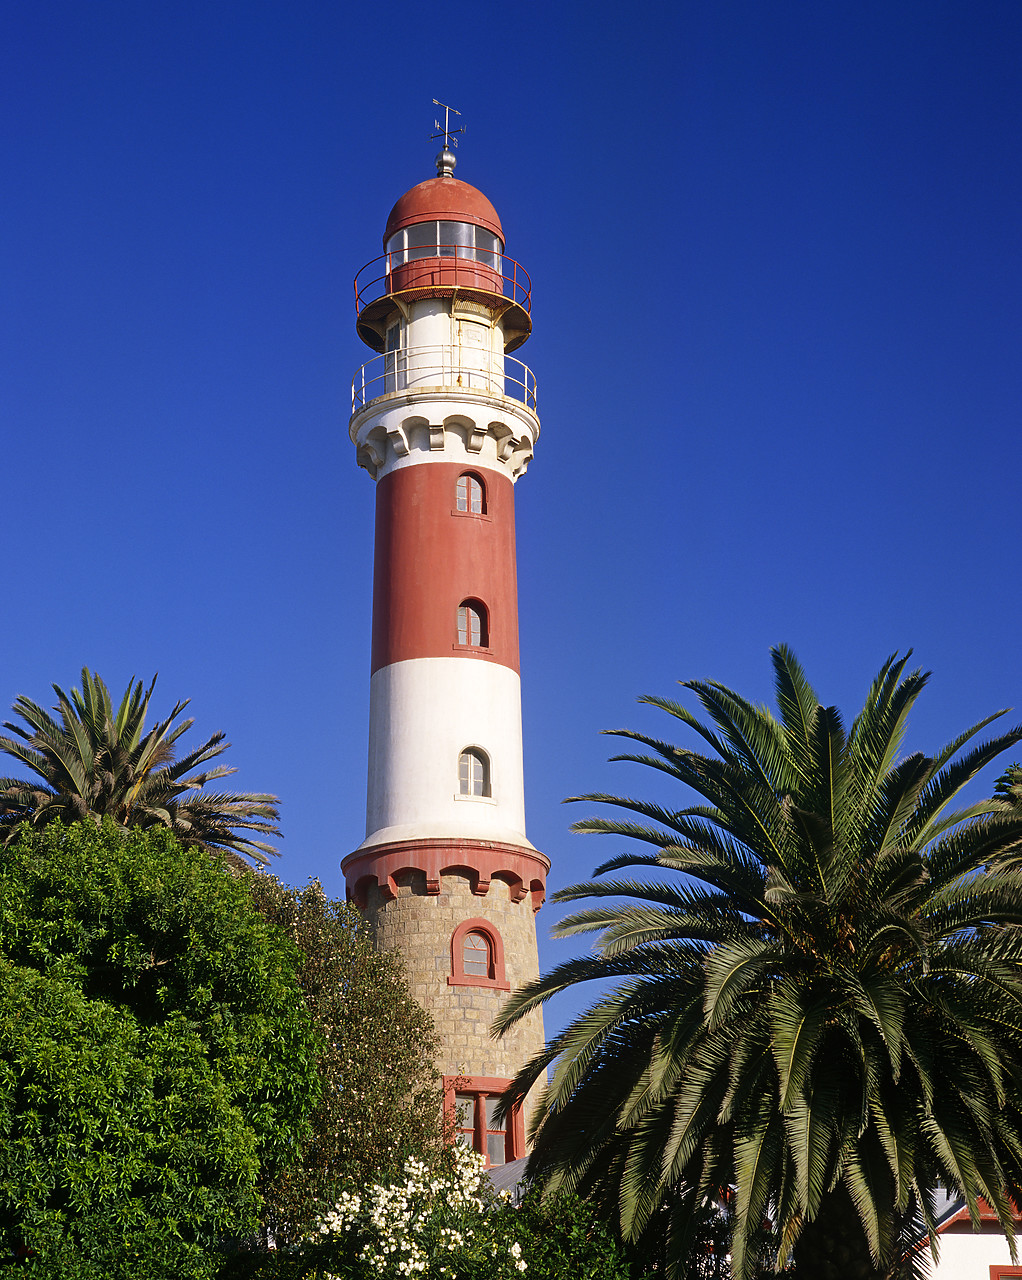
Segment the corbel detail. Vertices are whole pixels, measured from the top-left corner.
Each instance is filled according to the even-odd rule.
[[[505,448],[508,440],[514,443],[514,435],[511,429],[506,423],[499,421],[493,421],[488,424],[488,432],[496,442],[498,458],[502,461],[506,460]]]
[[[512,475],[516,478],[524,474],[533,456],[533,450],[529,445],[522,443],[514,452],[511,461],[511,467]]]
[[[407,456],[410,451],[408,437],[403,423],[388,428],[387,435],[395,455],[399,457]]]
[[[498,441],[498,456],[501,461],[506,462],[519,450],[519,441],[509,431],[508,434]]]
[[[371,476],[375,480],[384,460],[384,456],[377,447],[375,441],[367,440],[357,449],[356,460],[359,466],[363,467]]]

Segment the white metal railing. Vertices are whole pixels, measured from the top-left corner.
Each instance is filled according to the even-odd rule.
[[[376,355],[360,367],[352,380],[352,413],[356,412],[370,402],[389,393],[437,388],[471,390],[513,399],[535,412],[537,395],[535,377],[530,368],[515,358],[468,346],[439,345],[408,348]]]

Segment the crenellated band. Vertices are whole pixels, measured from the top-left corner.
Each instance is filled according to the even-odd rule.
[[[348,898],[364,909],[367,889],[370,884],[377,884],[385,901],[397,897],[396,877],[406,871],[424,872],[426,895],[439,895],[442,874],[468,872],[474,896],[485,897],[494,878],[508,883],[512,902],[519,902],[530,896],[533,910],[538,911],[545,898],[546,875],[550,865],[549,860],[536,850],[494,842],[438,838],[396,842],[357,850],[342,861]]]

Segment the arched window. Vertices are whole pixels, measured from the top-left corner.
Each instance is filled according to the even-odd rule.
[[[459,513],[480,514],[485,514],[485,487],[481,478],[474,473],[465,473],[458,477],[456,493],[456,509]]]
[[[478,748],[468,748],[461,753],[459,759],[459,793],[464,796],[489,797],[491,793],[490,764],[487,755]]]
[[[462,951],[463,971],[466,976],[493,978],[492,950],[490,940],[485,934],[477,931],[467,932],[462,940]]]
[[[479,918],[461,921],[451,936],[451,972],[448,978],[448,985],[457,986],[484,987],[506,991],[510,989],[506,975],[503,943],[499,932],[490,921]]]
[[[458,644],[473,647],[487,647],[489,643],[487,610],[479,600],[465,600],[459,605],[457,619]]]

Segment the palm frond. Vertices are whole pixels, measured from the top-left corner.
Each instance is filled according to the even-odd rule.
[[[1022,726],[1017,726],[1008,732],[981,744],[965,755],[942,766],[935,759],[935,766],[939,769],[921,798],[917,814],[906,826],[917,844],[924,847],[933,837],[933,829],[938,818],[961,791],[983,768],[1010,747],[1022,740]],[[1000,712],[995,716],[984,719],[960,736],[961,743],[969,741],[991,720],[1006,713]]]

